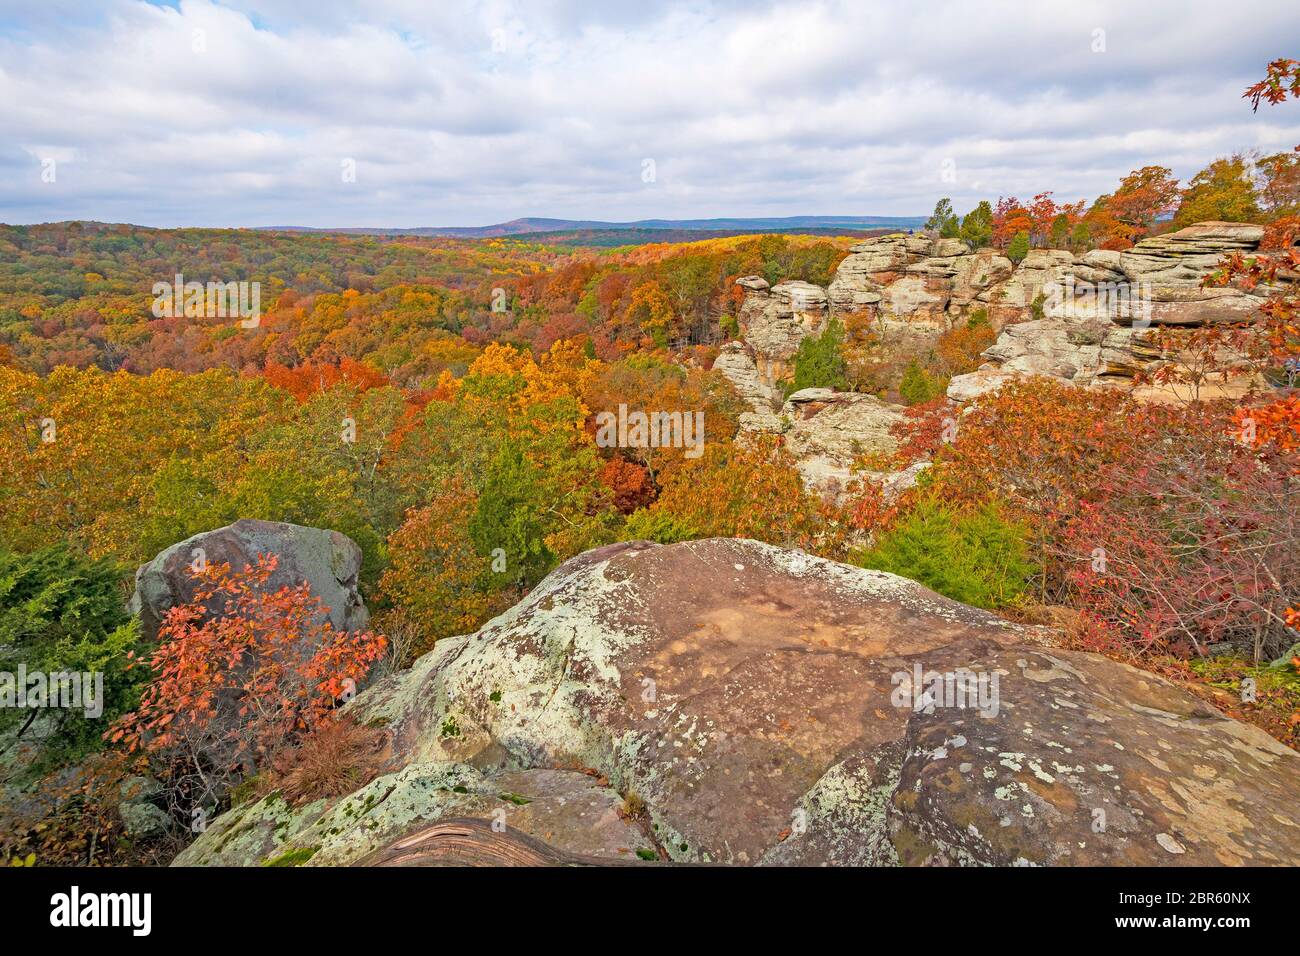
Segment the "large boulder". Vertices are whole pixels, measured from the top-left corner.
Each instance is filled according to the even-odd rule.
[[[369,616],[357,587],[363,554],[354,541],[339,532],[279,522],[242,519],[230,525],[193,536],[170,547],[137,570],[130,609],[141,616],[143,634],[152,641],[168,609],[193,602],[197,581],[191,569],[196,563],[229,564],[232,570],[239,571],[255,563],[260,555],[274,555],[278,562],[266,585],[271,591],[306,583],[329,610],[329,619],[335,630],[348,631],[364,629]]]
[[[912,581],[746,540],[714,539],[664,546],[634,541],[585,553],[555,570],[525,600],[472,635],[444,640],[409,671],[377,683],[348,705],[354,719],[388,732],[392,753],[385,774],[351,795],[291,809],[276,793],[219,818],[177,862],[252,865],[267,860],[320,864],[478,861],[559,862],[652,859],[731,864],[1210,865],[1300,864],[1300,757],[1258,729],[1231,720],[1167,680],[1099,656],[1051,647],[1051,631],[1021,626],[936,595]]]

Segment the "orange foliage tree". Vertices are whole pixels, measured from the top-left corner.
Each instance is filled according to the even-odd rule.
[[[1120,187],[1109,199],[1107,207],[1111,214],[1132,231],[1131,237],[1145,234],[1158,217],[1172,212],[1179,198],[1178,180],[1172,176],[1169,168],[1158,166],[1147,166],[1133,171],[1121,180]]]
[[[659,497],[649,512],[670,515],[695,531],[697,537],[747,537],[782,546],[796,547],[831,556],[842,552],[844,529],[836,526],[839,511],[806,492],[792,460],[777,439],[757,438],[743,445],[730,442],[709,442],[701,458],[686,461],[666,479]]]
[[[384,652],[386,639],[370,632],[335,632],[326,609],[305,584],[271,593],[265,586],[277,563],[275,556],[262,555],[254,565],[235,573],[225,564],[211,564],[194,574],[200,582],[192,603],[170,609],[159,632],[159,643],[146,662],[155,676],[144,691],[137,709],[121,718],[106,734],[109,741],[148,755],[165,781],[174,812],[216,806],[240,779],[271,763],[280,752],[332,715],[340,700],[349,699]]]
[[[311,395],[327,390],[340,382],[346,381],[356,386],[359,391],[390,384],[386,376],[353,359],[344,357],[337,364],[308,362],[293,368],[271,362],[267,366],[263,375],[270,383],[291,393],[300,401],[306,401]]]
[[[995,246],[1005,248],[1014,236],[1021,232],[1030,233],[1034,227],[1034,217],[1015,197],[1000,197],[995,207],[992,220],[992,241]]]

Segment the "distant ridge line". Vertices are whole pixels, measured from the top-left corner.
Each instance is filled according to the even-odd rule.
[[[748,218],[730,217],[680,220],[652,219],[625,222],[559,219],[538,217],[519,218],[507,222],[475,227],[330,227],[274,226],[252,227],[263,231],[331,233],[390,236],[417,236],[463,238],[486,238],[576,230],[629,231],[635,230],[790,231],[802,228],[861,230],[872,230],[884,228],[918,229],[927,221],[925,216],[792,216]]]

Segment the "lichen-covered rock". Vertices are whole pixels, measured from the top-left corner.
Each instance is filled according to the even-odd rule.
[[[1198,699],[1152,674],[1094,655],[1050,650],[993,648],[974,665],[998,673],[1006,719],[984,720],[949,708],[915,716],[907,731],[906,750],[889,812],[889,843],[904,864],[961,864],[970,863],[1115,866],[1172,865],[1295,865],[1300,859],[1300,813],[1294,804],[1300,755],[1253,727],[1230,720]]]
[[[1227,719],[1166,680],[1090,654],[1053,649],[1044,629],[1020,626],[936,595],[912,581],[750,541],[714,539],[664,546],[635,541],[587,552],[557,569],[520,604],[469,636],[443,641],[408,672],[386,679],[357,697],[348,708],[355,720],[387,726],[393,742],[389,772],[347,798],[293,812],[271,797],[222,817],[177,862],[248,863],[310,855],[309,863],[400,862],[448,828],[473,842],[474,826],[440,828],[437,821],[486,820],[503,809],[521,861],[536,857],[539,844],[582,858],[617,859],[646,839],[649,855],[681,861],[745,864],[1300,864],[1300,757],[1257,729]]]
[[[467,764],[437,761],[411,764],[375,780],[345,798],[314,801],[298,809],[288,805],[278,792],[238,807],[220,817],[172,863],[177,866],[243,865],[345,865],[374,862],[375,854],[432,823],[477,821],[493,832],[518,832],[586,862],[635,861],[638,852],[653,853],[653,841],[634,814],[627,811],[623,798],[596,777],[573,770],[541,769],[485,773]]]
[[[357,587],[363,554],[354,541],[339,532],[279,522],[243,519],[228,526],[197,534],[164,550],[137,570],[130,610],[140,614],[144,636],[153,640],[165,614],[171,607],[192,602],[196,583],[190,567],[199,559],[209,564],[228,564],[236,571],[255,563],[260,554],[274,554],[279,563],[266,584],[272,590],[306,583],[329,610],[329,619],[336,631],[364,629],[369,616]]]
[[[174,829],[171,817],[162,809],[150,803],[143,802],[120,803],[118,810],[127,837],[135,839],[147,839],[161,837]]]
[[[852,466],[855,461],[868,454],[888,455],[896,451],[898,444],[890,429],[902,419],[903,408],[866,394],[835,391],[823,388],[802,389],[790,395],[782,408],[782,418],[790,424],[784,433],[786,446],[793,456],[807,488],[823,494],[838,495],[854,477]]]
[[[118,814],[122,821],[127,836],[133,838],[150,838],[162,836],[173,829],[173,823],[169,815],[154,802],[160,797],[163,787],[158,781],[148,777],[133,775],[123,780],[119,786]]]
[[[1005,328],[994,345],[985,350],[984,356],[994,361],[1006,371],[1053,376],[1075,384],[1090,384],[1096,377],[1107,373],[1118,374],[1133,353],[1133,340],[1143,334],[1131,328],[1118,327],[1104,320],[1079,320],[1043,319],[1018,323]]]

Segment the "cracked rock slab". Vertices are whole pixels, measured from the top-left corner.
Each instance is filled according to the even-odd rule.
[[[1022,626],[942,597],[909,580],[747,540],[711,539],[665,546],[633,541],[584,553],[558,568],[521,603],[469,636],[444,641],[406,673],[378,682],[349,705],[356,720],[385,727],[394,740],[388,773],[345,800],[381,816],[377,827],[346,826],[342,802],[284,827],[289,846],[320,845],[312,863],[383,861],[448,834],[425,832],[434,823],[484,815],[509,776],[582,770],[580,784],[601,790],[601,796],[561,802],[519,830],[563,854],[615,856],[641,832],[661,860],[742,865],[1300,864],[1300,757],[1257,729],[1228,719],[1168,681],[1095,655],[1054,649],[1050,630]],[[522,840],[499,850],[502,859],[551,857]],[[616,803],[632,811],[638,823],[602,821]],[[452,766],[467,794],[448,785]],[[520,778],[508,786],[523,794],[531,784]]]

